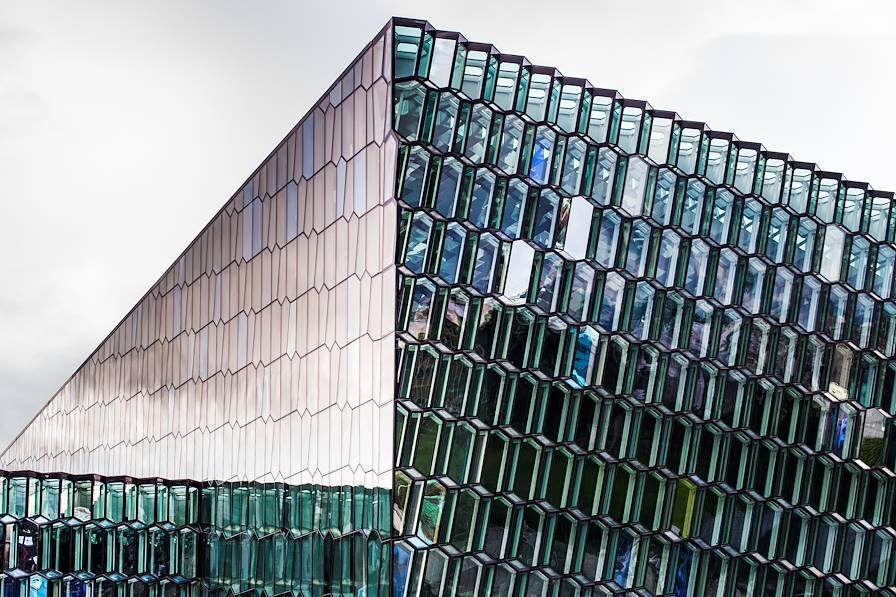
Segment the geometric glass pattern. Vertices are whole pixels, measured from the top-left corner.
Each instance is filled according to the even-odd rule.
[[[215,483],[29,473],[7,473],[0,477],[0,534],[3,567],[8,569],[0,578],[4,595],[26,597],[68,596],[147,597],[190,597],[247,593],[310,595],[387,595],[389,567],[388,529],[391,509],[388,489],[247,483]]]
[[[2,587],[16,597],[154,597],[180,591],[196,594],[387,595],[391,557],[389,545],[394,405],[395,203],[393,199],[396,143],[391,127],[391,25],[386,25],[217,214],[178,259],[6,450],[0,462],[5,469],[39,471],[7,474],[27,489],[29,502],[4,516],[9,544],[28,545],[29,553],[0,560]],[[181,533],[192,541],[188,569],[168,550],[158,560],[153,541],[174,541]],[[165,511],[175,490],[188,499],[186,514]],[[147,513],[145,500],[156,494],[155,514]],[[64,527],[73,529],[74,540],[53,534]],[[46,499],[59,506],[42,509]]]
[[[896,463],[896,302],[892,301],[896,227],[891,195],[691,121],[511,55],[417,21],[395,22],[394,127],[400,138],[397,196],[399,200],[395,521],[396,595],[864,595],[896,584],[893,506]]]
[[[384,28],[206,226],[186,250],[6,450],[1,463],[8,469],[179,479],[391,487],[394,366],[394,136],[390,130],[390,39]]]
[[[896,211],[890,194],[618,94],[418,20],[391,20],[0,458],[0,489],[0,588],[15,597],[194,597],[203,594],[578,597],[621,595],[836,597],[896,594],[896,294]]]

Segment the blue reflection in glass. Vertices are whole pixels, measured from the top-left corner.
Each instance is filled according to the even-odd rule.
[[[846,437],[848,417],[846,412],[842,409],[835,409],[833,412],[835,423],[835,427],[833,451],[835,453],[842,456],[842,452]]]
[[[441,264],[439,270],[439,276],[445,281],[452,284],[457,282],[457,273],[466,233],[462,227],[456,224],[450,224],[446,232],[442,254]]]
[[[447,158],[442,165],[440,180],[436,200],[436,208],[438,212],[447,218],[453,217],[462,170],[460,162],[451,158]]]
[[[532,238],[538,244],[545,248],[551,245],[555,224],[559,202],[559,198],[557,194],[550,190],[546,190],[541,193],[540,199],[537,204],[534,224]]]
[[[614,564],[614,580],[621,586],[629,586],[628,579],[632,556],[632,538],[624,533],[620,533],[617,541],[616,558]]]
[[[689,576],[690,570],[689,570],[692,557],[692,552],[684,545],[679,553],[679,564],[675,572],[675,581],[673,593],[676,597],[685,597],[688,593]]]
[[[477,171],[474,182],[468,218],[477,228],[484,228],[487,226],[495,183],[495,176],[486,170],[481,169]]]
[[[599,334],[592,328],[587,326],[580,329],[577,336],[571,376],[573,381],[583,386],[589,385],[591,378],[599,341]]]
[[[513,239],[519,238],[523,217],[524,204],[528,187],[518,179],[512,179],[507,189],[501,228],[503,232]]]
[[[545,184],[546,182],[551,160],[553,145],[554,143],[553,134],[542,129],[539,133],[536,139],[531,161],[529,176],[539,184]]]
[[[432,226],[432,220],[428,217],[421,213],[414,218],[411,227],[406,254],[405,263],[410,270],[416,273],[421,273],[424,267],[429,242],[429,237]]]
[[[410,565],[410,551],[408,547],[403,546],[396,544],[393,550],[392,583],[393,595],[396,597],[404,597]]]

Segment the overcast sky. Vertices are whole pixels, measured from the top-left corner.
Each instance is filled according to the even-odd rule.
[[[891,149],[896,130],[896,49],[891,2],[767,2],[535,1],[357,2],[115,1],[0,3],[0,252],[0,450],[100,342],[391,15],[425,18],[438,28],[462,31],[469,40],[493,42],[502,52],[526,55],[533,63],[553,65],[566,75],[573,75],[723,130],[887,190],[896,190],[896,157]]]

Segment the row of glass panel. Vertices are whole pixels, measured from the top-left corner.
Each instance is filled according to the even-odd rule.
[[[60,576],[53,574],[10,574],[0,573],[0,592],[5,597],[205,597],[211,594],[196,580],[189,581],[183,580],[139,578],[126,579],[106,577],[84,579],[73,575]],[[218,596],[223,597],[219,591]]]
[[[332,565],[339,569],[333,558],[347,558],[356,569],[343,580],[361,583],[367,574],[377,577],[383,550],[383,541],[377,534],[369,537],[356,533],[335,539],[317,532],[298,537],[281,532],[260,536],[253,532],[225,535],[219,532],[201,532],[189,527],[179,529],[169,525],[148,527],[89,523],[75,524],[64,522],[37,524],[28,519],[2,526],[3,569],[61,574],[78,573],[81,578],[115,574],[125,577],[139,576],[145,580],[164,577],[201,578],[213,586],[224,583],[229,585],[241,579],[252,586],[283,585],[309,586],[322,584],[325,578],[339,577],[323,573],[323,568]],[[370,558],[360,558],[359,548],[364,553],[370,552]]]
[[[874,526],[893,526],[892,507],[896,485],[892,476],[826,455],[816,455],[799,446],[783,447],[773,440],[757,438],[746,432],[725,432],[716,425],[697,425],[687,417],[662,418],[659,411],[646,410],[640,418],[624,408],[594,419],[592,428],[577,428],[576,446],[601,451],[586,458],[575,446],[555,447],[542,436],[519,438],[501,431],[476,431],[467,423],[445,421],[432,414],[419,414],[399,409],[397,467],[411,467],[427,476],[449,475],[457,484],[479,484],[493,492],[508,492],[523,500],[545,499],[556,508],[578,508],[587,514],[608,513],[609,502],[599,509],[601,494],[623,499],[629,488],[649,482],[632,480],[633,474],[656,483],[674,482],[676,476],[688,477],[702,488],[706,482],[724,485],[726,491],[749,490],[757,500],[776,499],[785,509],[797,504],[819,512],[834,512],[849,520],[862,519]],[[880,443],[866,439],[861,457],[870,460],[880,457]],[[612,474],[605,481],[604,468],[615,469],[619,458],[627,477],[614,486]],[[654,529],[671,528],[665,523],[640,521]],[[619,425],[611,431],[600,431],[607,425]],[[590,490],[582,489],[586,475]],[[533,479],[533,470],[541,476]]]
[[[413,550],[404,544],[395,556],[407,560],[408,573],[395,578],[396,595],[419,596],[451,595],[466,596],[506,595],[516,597],[650,597],[656,595],[715,597],[858,597],[870,595],[894,595],[893,588],[867,581],[853,582],[841,576],[824,577],[814,568],[795,569],[782,562],[769,562],[756,555],[738,555],[728,550],[699,548],[690,542],[677,543],[671,538],[660,535],[641,537],[631,536],[623,529],[610,529],[602,542],[620,549],[616,558],[592,554],[583,555],[583,564],[600,572],[601,581],[596,582],[582,574],[562,575],[548,568],[525,569],[510,562],[496,562],[484,555],[459,555],[436,548]]]
[[[755,255],[764,269],[773,264],[787,265],[794,276],[813,272],[817,281],[842,281],[854,289],[871,291],[883,298],[889,298],[892,289],[896,251],[891,244],[871,243],[865,236],[845,234],[840,226],[819,224],[807,216],[799,217],[782,208],[764,208],[753,200],[737,198],[724,190],[717,195],[696,179],[666,182],[661,178],[654,192],[652,184],[646,195],[653,198],[647,219],[641,219],[600,197],[568,197],[551,190],[528,185],[523,179],[497,176],[488,169],[465,166],[453,158],[437,158],[420,146],[404,147],[401,164],[406,170],[399,196],[411,207],[428,207],[444,218],[465,220],[477,227],[510,239],[527,238],[538,248],[555,248],[568,259],[597,259],[600,266],[624,269],[633,275],[653,277],[658,264],[645,262],[658,259],[648,243],[657,235],[663,235],[665,245],[680,244],[690,236],[701,236],[705,252],[717,246],[728,246],[724,253],[730,262],[744,255]],[[666,279],[662,271],[676,272],[674,266],[662,268],[658,276],[665,285],[673,285],[674,278]]]
[[[893,225],[890,221],[891,194],[871,191],[866,184],[845,181],[840,174],[816,170],[813,164],[795,162],[785,154],[765,151],[759,144],[739,141],[731,134],[714,132],[701,123],[681,121],[674,113],[653,110],[646,102],[623,99],[613,91],[592,89],[584,80],[559,77],[553,69],[528,66],[521,58],[480,51],[468,52],[463,43],[412,27],[397,27],[395,45],[396,80],[415,76],[430,87],[411,80],[396,83],[396,128],[404,134],[410,127],[402,122],[426,106],[430,116],[420,119],[434,132],[433,141],[444,153],[458,147],[445,144],[439,132],[455,121],[466,123],[472,110],[483,109],[502,117],[504,112],[511,112],[510,118],[527,123],[545,122],[543,138],[556,133],[578,134],[592,143],[611,143],[627,154],[639,153],[659,164],[669,163],[685,174],[700,174],[714,184],[726,184],[744,194],[755,194],[772,203],[782,202],[803,210],[811,203],[815,212],[838,211],[850,231],[866,230],[882,241],[889,226],[892,240]],[[439,93],[431,88],[448,88],[450,92]]]
[[[230,538],[215,534],[209,536],[209,569],[203,580],[211,590],[226,589],[229,594],[240,594],[249,591],[271,595],[318,596],[327,595],[366,595],[370,597],[388,597],[391,559],[390,544],[376,533],[367,535],[358,532],[338,537],[313,533],[297,538],[278,533],[264,537],[257,537],[244,533]]]
[[[694,304],[689,295],[705,295],[710,298],[697,300],[696,316],[705,321],[723,310],[738,319],[762,314],[771,323],[789,323],[798,335],[813,331],[827,340],[849,340],[861,348],[876,348],[891,357],[896,349],[896,303],[876,301],[871,295],[849,291],[847,287],[823,283],[813,276],[796,276],[787,268],[768,268],[758,259],[739,258],[727,249],[713,249],[698,240],[683,242],[671,231],[653,237],[656,244],[650,254],[647,280],[636,282],[622,270],[605,271],[598,258],[591,262],[570,262],[555,252],[536,252],[526,241],[503,242],[488,233],[476,234],[459,224],[434,222],[426,213],[406,214],[400,234],[403,262],[413,274],[429,273],[437,284],[463,284],[480,293],[500,292],[507,304],[532,303],[539,311],[565,314],[578,322],[595,322],[606,331],[627,331],[644,340],[652,334],[648,320],[667,290],[683,289],[681,300]]]
[[[420,407],[446,409],[457,416],[476,417],[485,425],[511,426],[516,434],[538,434],[554,442],[576,442],[584,450],[609,449],[599,438],[607,437],[607,426],[629,422],[641,431],[628,436],[632,446],[648,437],[648,431],[675,412],[693,414],[677,418],[691,426],[725,438],[745,432],[744,440],[756,445],[768,437],[775,437],[779,446],[794,445],[808,456],[829,451],[839,459],[860,459],[866,466],[896,468],[896,427],[892,418],[879,408],[862,409],[853,403],[832,399],[830,394],[806,394],[796,389],[783,390],[766,381],[751,381],[736,371],[722,371],[708,363],[690,362],[679,355],[667,355],[646,347],[629,355],[614,339],[603,346],[600,360],[604,373],[593,390],[580,393],[564,382],[547,383],[530,374],[515,374],[498,363],[478,365],[463,355],[441,354],[429,346],[401,348],[399,367],[399,397],[414,400]],[[623,446],[619,454],[640,459],[647,466],[656,465],[656,458],[646,459],[648,453]],[[884,383],[892,388],[896,371],[889,368]],[[617,407],[630,414],[621,419],[607,414]],[[611,394],[628,394],[627,400],[608,401]],[[725,478],[718,471],[714,476],[700,475],[708,481]],[[664,431],[649,441],[669,440]]]
[[[873,352],[860,352],[848,343],[825,343],[820,337],[801,335],[789,326],[768,325],[763,319],[742,319],[737,312],[706,310],[702,304],[675,294],[657,293],[657,308],[645,318],[636,287],[617,295],[623,326],[647,331],[648,341],[638,341],[617,333],[607,334],[599,319],[596,325],[572,325],[561,317],[537,315],[530,307],[507,307],[492,299],[477,299],[460,290],[441,289],[423,278],[405,278],[399,305],[399,324],[417,341],[439,342],[449,350],[469,350],[486,359],[505,359],[518,368],[532,368],[549,376],[566,378],[572,387],[601,386],[614,393],[635,394],[639,400],[662,401],[663,392],[677,391],[675,385],[652,383],[661,366],[675,374],[691,360],[712,358],[704,365],[711,376],[724,367],[738,366],[747,374],[772,376],[781,384],[800,384],[805,391],[829,393],[832,400],[842,400],[844,396],[866,407],[880,407],[891,414],[894,403],[894,364]],[[607,370],[602,365],[609,360],[632,368]],[[627,324],[633,320],[643,322],[638,326]]]
[[[303,534],[316,530],[327,531],[338,535],[358,530],[377,530],[382,534],[388,534],[390,510],[389,490],[378,488],[247,483],[231,482],[221,484],[115,478],[108,479],[92,476],[43,475],[35,473],[4,473],[0,474],[0,517],[16,519],[41,517],[47,520],[73,518],[81,521],[106,520],[114,523],[137,521],[146,524],[166,522],[177,526],[193,525],[231,532],[253,530],[262,533],[287,530],[295,534]]]
[[[730,191],[710,189],[698,179],[679,179],[671,170],[657,170],[642,161],[616,164],[616,158],[597,174],[594,189],[580,188],[562,189],[563,193],[591,195],[590,201],[584,197],[568,198],[552,190],[529,186],[524,179],[498,177],[488,169],[466,166],[453,157],[434,157],[418,146],[405,148],[402,163],[406,171],[399,194],[409,205],[433,207],[442,216],[468,219],[480,228],[491,228],[513,239],[522,236],[542,247],[555,247],[571,259],[599,257],[603,266],[611,267],[619,251],[618,266],[643,276],[644,243],[654,228],[671,226],[682,234],[706,237],[704,252],[714,245],[730,245],[729,261],[741,254],[761,255],[764,268],[769,261],[791,265],[795,276],[800,272],[815,272],[824,280],[845,282],[854,288],[871,290],[887,299],[890,295],[894,275],[893,260],[896,250],[890,245],[873,242],[864,236],[847,234],[841,226],[819,222],[808,216],[799,217],[788,209],[764,207],[754,199],[736,197]],[[613,204],[613,212],[600,235],[602,244],[596,244],[602,211],[594,206]],[[627,216],[640,216],[642,210],[648,221],[635,220],[635,230]],[[616,237],[621,227],[626,243],[618,246]],[[586,182],[594,178],[586,172]]]
[[[292,486],[281,484],[233,483],[218,484],[28,473],[6,473],[0,477],[2,558],[0,564],[10,578],[54,579],[52,584],[41,584],[47,595],[81,590],[86,597],[93,592],[121,596],[156,591],[159,579],[202,582],[203,590],[223,590],[232,595],[250,590],[270,594],[291,593],[297,595],[354,594],[362,590],[374,596],[388,586],[390,554],[386,535],[391,524],[390,490],[355,487]],[[66,584],[73,573],[82,583],[73,588]],[[14,593],[20,585],[12,582],[6,588]]]
[[[114,525],[108,521],[82,523],[74,519],[50,523],[35,519],[24,519],[2,525],[3,552],[0,567],[28,572],[51,571],[61,574],[79,573],[85,577],[97,575],[119,574],[128,577],[137,575],[160,578],[171,576],[192,579],[201,575],[202,559],[205,555],[205,534],[191,527],[175,527],[169,523],[145,527],[139,523]]]
[[[551,126],[532,124],[524,115],[502,114],[481,103],[469,103],[451,92],[438,93],[415,81],[396,84],[395,129],[409,141],[426,141],[441,153],[457,155],[462,162],[495,166],[506,174],[520,174],[539,184],[551,184],[570,194],[592,195],[600,204],[608,201],[613,187],[627,168],[632,170],[634,184],[623,192],[630,198],[629,206],[638,207],[645,183],[658,184],[664,194],[675,188],[675,180],[690,177],[693,188],[688,189],[692,199],[702,199],[708,187],[719,187],[718,194],[729,203],[736,196],[751,195],[757,199],[746,199],[754,207],[782,205],[782,212],[800,215],[811,215],[824,224],[839,223],[848,231],[865,233],[878,242],[893,240],[889,195],[868,191],[865,185],[854,185],[838,189],[839,179],[822,179],[814,188],[805,183],[805,174],[789,181],[782,198],[782,179],[776,174],[752,186],[748,177],[730,181],[715,169],[701,171],[669,161],[665,156],[631,150],[614,142],[607,143],[586,137],[558,134]]]

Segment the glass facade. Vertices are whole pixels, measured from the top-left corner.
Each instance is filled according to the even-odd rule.
[[[388,595],[390,496],[389,489],[249,483],[213,483],[28,473],[6,473],[0,476],[0,564],[7,571],[0,575],[0,587],[4,596],[31,597],[192,597],[248,593],[308,595]]]
[[[5,451],[0,463],[6,469],[197,480],[278,482],[340,486],[391,487],[394,366],[394,286],[395,202],[393,197],[396,142],[390,128],[391,38],[384,29],[243,185],[169,269]]]
[[[891,195],[663,110],[415,20],[393,18],[2,456],[0,481],[0,587],[5,597],[191,597],[201,594],[592,597],[616,595],[831,597],[896,594],[893,505],[896,488],[896,300],[893,293],[896,222]]]
[[[4,452],[0,465],[11,472],[0,475],[0,525],[7,548],[0,556],[0,593],[5,597],[198,597],[202,595],[389,595],[391,563],[391,503],[394,403],[394,350],[396,201],[393,196],[397,141],[391,129],[391,23],[379,33],[225,205],[186,250]]]
[[[401,140],[396,191],[399,200],[395,520],[395,594],[569,597],[593,595],[785,596],[895,594],[893,507],[896,457],[893,417],[896,412],[896,306],[892,294],[896,224],[891,195],[691,121],[525,60],[412,20],[395,22],[394,127]]]

